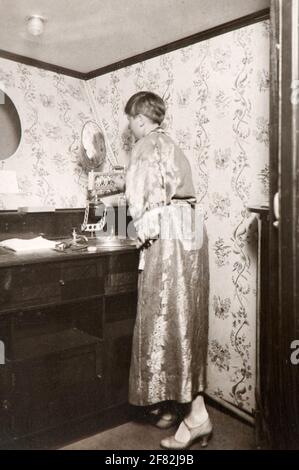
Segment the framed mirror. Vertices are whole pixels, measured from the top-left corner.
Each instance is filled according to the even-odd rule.
[[[93,170],[99,170],[105,161],[106,157],[106,149],[105,138],[103,133],[99,125],[94,121],[87,121],[84,125],[82,129],[81,137],[82,151],[82,157],[81,164],[83,168],[86,172]]]
[[[20,144],[22,132],[20,119],[19,114],[13,102],[9,96],[0,88],[0,130],[1,128],[0,137],[0,161],[4,161],[14,155]]]

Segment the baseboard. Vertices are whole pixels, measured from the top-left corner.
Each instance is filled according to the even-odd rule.
[[[254,416],[253,416],[247,412],[242,410],[239,408],[228,402],[220,399],[209,393],[205,393],[205,397],[207,397],[207,404],[208,404],[216,408],[220,409],[220,411],[225,412],[244,421],[254,426],[255,422]]]

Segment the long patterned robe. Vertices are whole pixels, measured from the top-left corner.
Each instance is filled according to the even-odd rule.
[[[208,257],[208,240],[202,218],[197,230],[201,232],[200,243],[183,239],[188,238],[183,231],[177,232],[174,238],[172,228],[168,237],[164,237],[161,228],[166,208],[172,208],[167,213],[167,227],[177,228],[181,208],[187,205],[191,216],[191,223],[194,229],[196,201],[189,162],[177,145],[159,128],[138,141],[133,150],[126,177],[126,196],[137,233],[142,256],[142,270],[139,271],[137,316],[134,330],[129,388],[129,402],[135,405],[149,405],[168,400],[174,400],[181,403],[190,402],[197,393],[204,390],[206,382],[206,365],[208,326],[209,272]]]

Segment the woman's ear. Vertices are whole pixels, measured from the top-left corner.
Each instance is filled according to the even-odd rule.
[[[145,116],[141,115],[143,114],[138,114],[138,122],[140,127],[144,127],[145,123]]]

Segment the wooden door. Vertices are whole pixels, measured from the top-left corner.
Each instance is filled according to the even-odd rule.
[[[298,387],[299,365],[294,363],[294,341],[299,338],[298,281],[299,213],[299,152],[298,141],[299,119],[298,109],[299,99],[298,48],[298,22],[299,0],[271,0],[271,73],[270,148],[270,204],[269,283],[269,330],[267,340],[271,360],[267,366],[270,386],[267,392],[268,409],[266,423],[270,446],[276,449],[290,449],[299,448],[299,428]],[[273,206],[274,195],[278,192],[280,211],[278,225]]]

